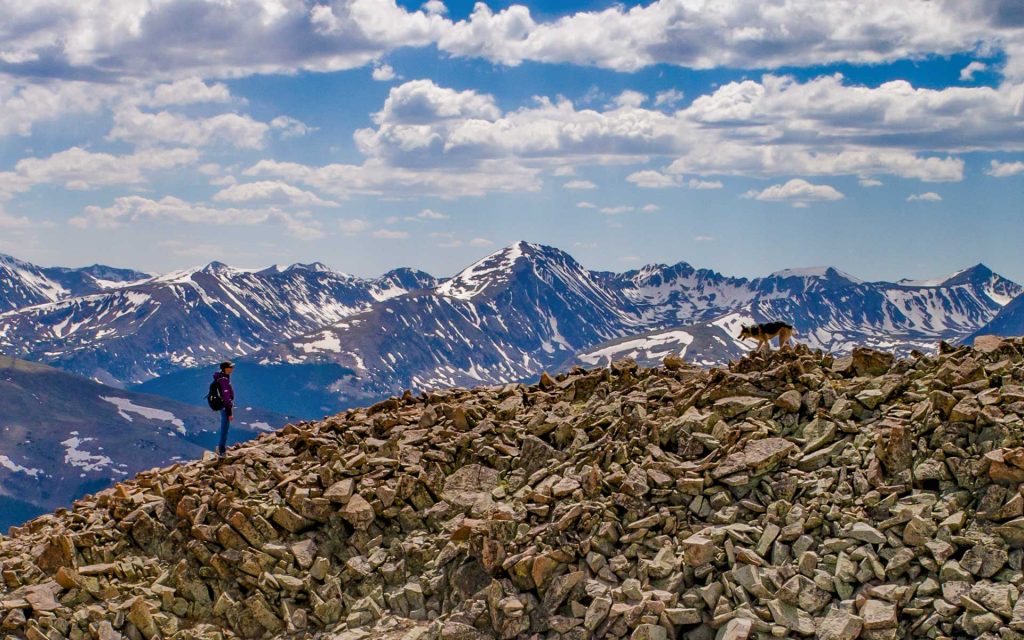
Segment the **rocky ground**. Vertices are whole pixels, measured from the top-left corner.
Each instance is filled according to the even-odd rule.
[[[641,369],[631,362],[539,380],[538,384],[408,395],[316,423],[297,424],[232,449],[224,462],[209,460],[153,471],[29,523],[0,540],[2,628],[10,635],[40,640],[266,637],[323,634],[337,638],[719,638],[1024,638],[1024,493],[1024,340],[984,339],[973,349],[941,346],[939,354],[894,361],[891,355],[862,349],[843,359],[806,351],[750,355],[726,369],[701,370],[671,358],[658,369]]]

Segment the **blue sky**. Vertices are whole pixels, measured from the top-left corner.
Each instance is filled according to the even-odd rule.
[[[1024,12],[1014,0],[955,2],[660,0],[653,2],[445,2],[241,0],[228,9],[217,0],[54,2],[0,7],[0,131],[0,251],[43,264],[107,263],[161,272],[216,260],[247,267],[318,260],[360,276],[408,265],[446,276],[502,245],[523,239],[559,246],[593,269],[624,270],[647,263],[684,261],[736,275],[758,276],[782,268],[830,264],[867,279],[930,278],[979,262],[1022,282],[1024,274]]]

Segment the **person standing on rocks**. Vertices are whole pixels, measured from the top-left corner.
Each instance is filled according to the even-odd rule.
[[[213,378],[219,389],[221,400],[223,404],[221,411],[221,425],[220,438],[217,453],[222,458],[225,454],[227,440],[230,424],[233,419],[233,402],[235,397],[233,388],[231,384],[230,377],[234,369],[234,363],[227,361],[220,364],[220,370],[214,374]]]

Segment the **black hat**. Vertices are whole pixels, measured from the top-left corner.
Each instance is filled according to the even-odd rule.
[[[229,368],[233,368],[234,367],[234,363],[230,361],[225,361],[220,364],[220,368],[222,372],[223,371]]]

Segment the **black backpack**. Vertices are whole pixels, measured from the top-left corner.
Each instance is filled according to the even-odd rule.
[[[220,411],[224,409],[224,403],[218,381],[214,380],[210,385],[206,399],[209,406],[213,411]]]

